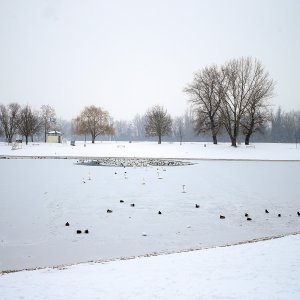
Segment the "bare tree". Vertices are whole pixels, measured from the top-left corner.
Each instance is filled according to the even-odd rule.
[[[284,112],[283,115],[283,120],[282,125],[284,133],[284,137],[283,141],[286,142],[290,142],[295,141],[295,142],[297,146],[298,141],[299,129],[300,114],[299,112],[291,111],[289,112]]]
[[[183,139],[185,131],[184,117],[175,117],[173,121],[173,132],[176,138],[177,137],[179,139],[180,143],[181,146]]]
[[[297,144],[300,139],[300,111],[295,111],[285,112],[279,106],[276,111],[272,113],[271,118],[271,123],[269,135],[270,135],[270,142],[282,143],[289,142],[289,143],[294,142]]]
[[[296,148],[298,148],[298,144],[300,137],[300,112],[294,112],[293,110],[292,114],[294,126],[294,136]]]
[[[93,106],[85,107],[81,113],[75,120],[76,126],[75,126],[77,134],[90,134],[92,138],[92,143],[94,143],[97,136],[102,135],[114,135],[114,129],[111,123],[111,119],[110,118],[109,113],[103,110],[99,107]]]
[[[274,87],[274,83],[272,79],[269,79],[269,75],[258,62],[258,66],[257,77],[251,93],[251,97],[249,103],[246,108],[245,112],[241,120],[242,131],[245,136],[245,144],[249,145],[251,135],[256,132],[262,132],[264,127],[266,123],[271,121],[271,116],[270,105],[268,101],[273,95]]]
[[[21,109],[19,117],[18,128],[18,133],[21,135],[25,137],[26,145],[28,144],[28,138],[31,136],[33,140],[33,135],[39,132],[40,128],[40,120],[38,114],[32,111],[30,106],[26,105]]]
[[[47,133],[52,129],[56,122],[56,116],[55,109],[49,105],[42,105],[41,108],[41,118],[42,124],[44,131],[44,140],[46,143],[47,139]]]
[[[191,107],[188,107],[185,112],[183,118],[184,116],[184,134],[185,138],[191,141],[195,138],[195,131],[193,111]]]
[[[132,121],[133,127],[133,134],[136,139],[140,139],[144,138],[146,134],[145,131],[145,117],[144,115],[136,114]]]
[[[17,103],[11,103],[6,106],[1,104],[0,107],[0,122],[1,126],[6,138],[6,142],[11,143],[14,135],[17,132],[19,119],[20,105]]]
[[[234,59],[225,64],[222,68],[222,78],[225,79],[220,86],[221,87],[220,94],[222,98],[220,109],[222,113],[222,118],[223,124],[231,140],[232,146],[237,146],[237,141],[240,131],[241,119],[251,110],[251,106],[258,107],[266,99],[271,97],[274,89],[274,82],[269,78],[269,74],[265,71],[261,63],[257,60],[249,57],[243,58],[238,59]]]
[[[55,127],[56,129],[57,130],[63,133],[64,137],[69,138],[71,138],[72,134],[72,119],[71,121],[60,118],[59,117],[56,121]]]
[[[115,132],[115,136],[117,140],[124,139],[129,140],[130,138],[129,129],[129,125],[128,121],[122,120],[116,120],[114,123]]]
[[[214,144],[217,144],[217,135],[220,130],[222,125],[219,108],[221,103],[220,90],[220,84],[222,81],[220,77],[221,73],[219,71],[217,66],[213,65],[213,66],[205,68],[194,74],[194,78],[192,83],[187,86],[183,91],[188,94],[192,105],[195,123],[195,130],[197,134],[210,132],[212,136]]]
[[[157,105],[147,110],[145,117],[145,129],[146,135],[151,136],[158,136],[158,144],[161,144],[162,138],[162,136],[171,134],[172,128],[172,121],[171,116],[166,112],[168,111],[161,106]]]
[[[260,104],[253,102],[247,109],[244,115],[241,119],[241,124],[242,132],[245,136],[245,145],[249,145],[250,141],[250,138],[253,133],[258,132],[263,133],[265,128],[266,128],[267,123],[271,121],[271,113],[268,107],[269,106],[264,103]]]

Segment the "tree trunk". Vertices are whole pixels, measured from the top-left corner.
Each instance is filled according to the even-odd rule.
[[[161,144],[161,135],[158,136],[159,140],[158,138],[158,144]]]
[[[251,133],[248,133],[245,138],[245,145],[249,145]]]
[[[44,136],[45,144],[47,141],[47,134],[46,129],[45,127]]]
[[[31,139],[32,144],[34,140],[33,135],[32,134]]]
[[[213,139],[213,144],[217,144],[216,128],[214,121],[214,120],[211,116],[210,120],[211,126],[211,131]]]
[[[231,146],[236,147],[237,147],[237,141],[236,137],[230,137],[231,139]]]
[[[245,145],[249,145],[251,134],[252,136],[254,125],[254,120],[252,117],[252,119],[249,130],[246,135],[245,138]]]
[[[26,135],[25,137],[26,145],[28,145],[28,136]]]
[[[217,144],[217,136],[215,135],[211,136],[213,137],[213,144]]]

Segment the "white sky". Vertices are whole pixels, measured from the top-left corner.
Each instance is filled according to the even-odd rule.
[[[77,0],[0,0],[0,103],[6,104],[13,101],[31,105],[37,109],[43,104],[50,104],[55,108],[58,116],[67,119],[71,119],[80,113],[84,106],[94,104],[108,110],[114,119],[130,119],[137,113],[144,113],[148,107],[157,104],[165,106],[172,115],[181,115],[187,107],[187,97],[181,90],[192,80],[194,72],[213,63],[221,64],[229,59],[244,56],[251,56],[260,59],[276,83],[276,95],[272,101],[275,106],[281,105],[284,110],[300,109],[300,102],[298,90],[300,83],[300,40],[299,36],[300,20],[300,1],[248,0],[224,1],[158,0],[129,0],[125,1]]]

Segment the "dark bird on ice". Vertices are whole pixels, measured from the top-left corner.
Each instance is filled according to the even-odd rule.
[[[221,215],[220,214],[220,219],[225,219],[225,216]]]
[[[89,232],[89,230],[87,229],[83,232],[86,234],[90,233]]]
[[[281,217],[281,214],[278,214],[278,217]]]
[[[160,211],[158,211],[158,214],[161,215],[163,213]]]
[[[197,204],[196,203],[195,208],[199,208],[201,206]]]
[[[120,200],[120,203],[124,203],[124,200]]]
[[[136,205],[133,203],[129,206],[134,207]]]
[[[252,221],[252,218],[248,217],[247,216],[247,221]]]
[[[69,226],[70,225],[68,221],[67,223],[66,221],[65,226]]]
[[[107,213],[112,213],[113,211],[109,209],[107,209]]]
[[[300,212],[298,210],[297,215],[300,216]]]
[[[248,217],[249,216],[248,213],[245,213],[245,217]]]
[[[76,232],[77,234],[81,234],[83,232],[81,230],[77,230]]]
[[[270,212],[266,209],[265,208],[265,213],[269,213]]]

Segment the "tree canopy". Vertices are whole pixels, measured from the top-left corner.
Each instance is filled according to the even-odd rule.
[[[157,105],[149,109],[146,113],[145,117],[146,121],[145,126],[145,131],[148,136],[158,136],[158,144],[161,144],[162,138],[162,136],[170,134],[172,130],[172,120],[170,115],[168,114],[166,109],[161,106]]]
[[[110,117],[108,112],[103,110],[102,108],[91,105],[92,106],[85,107],[81,113],[74,121],[75,125],[74,128],[76,134],[90,134],[92,138],[92,143],[94,143],[97,136],[102,135],[111,135],[114,133],[114,129],[110,121]]]

